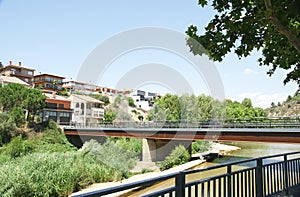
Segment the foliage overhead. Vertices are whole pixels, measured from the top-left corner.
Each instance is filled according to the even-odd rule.
[[[262,52],[262,56],[258,60],[260,65],[264,65],[271,66],[267,74],[271,76],[277,68],[281,68],[289,71],[283,84],[294,80],[300,87],[300,1],[294,0],[245,0],[241,1],[231,0],[210,0],[199,0],[199,6],[205,7],[210,1],[212,7],[218,12],[206,27],[204,35],[198,35],[198,30],[196,26],[191,25],[186,32],[189,37],[187,43],[194,55],[202,55],[206,53],[215,61],[222,61],[226,54],[234,51],[239,58],[250,56],[251,52],[257,50]]]

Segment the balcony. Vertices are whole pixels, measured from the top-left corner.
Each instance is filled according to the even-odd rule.
[[[103,118],[104,116],[104,109],[100,108],[90,108],[92,109],[88,109],[86,112],[86,115],[94,118]]]

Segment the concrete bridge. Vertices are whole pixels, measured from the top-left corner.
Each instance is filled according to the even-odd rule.
[[[185,146],[189,150],[191,151],[191,145],[192,141],[197,140],[226,141],[244,141],[265,142],[288,143],[300,143],[300,117],[292,117],[294,118],[270,119],[257,119],[233,121],[208,121],[197,123],[189,123],[183,122],[179,123],[173,122],[153,122],[149,123],[121,122],[110,124],[76,125],[64,128],[64,132],[70,142],[79,147],[86,141],[93,138],[103,142],[107,136],[122,137],[128,137],[143,138],[143,148],[142,161],[159,161],[164,159],[174,148],[180,144]]]

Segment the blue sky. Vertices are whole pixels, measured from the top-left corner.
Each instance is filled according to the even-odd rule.
[[[0,5],[0,22],[1,26],[0,49],[0,60],[5,66],[11,60],[15,63],[21,61],[25,67],[35,68],[37,73],[50,73],[65,76],[66,80],[75,79],[82,64],[87,57],[97,46],[110,37],[126,30],[150,26],[170,29],[184,33],[190,24],[196,24],[201,32],[214,14],[211,8],[204,9],[197,5],[198,0],[188,1],[176,1],[166,0],[140,1],[136,0],[126,1],[110,1],[88,0],[83,1],[73,0],[53,0],[49,1],[31,0],[26,1],[14,0],[1,0]],[[226,98],[240,101],[245,97],[250,97],[255,106],[268,107],[272,101],[276,102],[285,100],[288,95],[294,94],[297,89],[296,84],[291,83],[284,86],[283,82],[286,72],[279,70],[271,78],[266,75],[268,68],[258,66],[257,60],[260,52],[254,52],[250,57],[240,60],[233,54],[228,55],[223,62],[215,64],[220,73],[224,88]],[[128,57],[124,57],[115,64],[115,69],[100,81],[100,85],[113,87],[117,72],[126,72],[133,61],[135,57],[146,62],[156,58],[161,60],[164,53],[145,51],[135,53]],[[198,84],[192,73],[184,69],[191,83]],[[194,92],[198,94],[202,93],[202,85]],[[173,60],[168,63],[181,62]],[[203,89],[203,94],[208,92]]]

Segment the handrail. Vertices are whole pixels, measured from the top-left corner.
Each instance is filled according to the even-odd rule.
[[[247,170],[256,170],[257,179],[262,177],[262,171],[263,167],[270,164],[263,164],[263,160],[273,158],[283,157],[284,163],[288,162],[288,156],[293,155],[300,154],[300,150],[296,152],[293,152],[261,157],[243,160],[241,161],[231,162],[214,166],[212,166],[201,169],[188,170],[180,172],[177,172],[162,176],[145,180],[135,182],[109,188],[94,191],[86,193],[76,195],[72,195],[72,197],[83,197],[87,196],[89,197],[100,196],[105,195],[136,188],[137,187],[146,186],[158,182],[174,178],[176,179],[175,183],[178,183],[177,180],[181,175],[187,176],[185,175],[211,170],[227,167],[227,169],[230,169],[227,173],[214,176],[204,179],[198,181],[199,183],[202,182],[214,180],[224,177],[231,177],[233,174],[242,173],[245,171],[241,170],[231,172],[231,166],[237,165],[239,164],[252,162],[256,161],[256,166],[248,168]],[[166,192],[172,192],[172,189],[176,194],[176,187],[173,187],[161,190],[151,194],[159,196],[160,192],[163,194]],[[192,182],[186,183],[184,177],[184,183],[185,187],[183,189],[188,186],[193,184],[190,183]],[[284,190],[288,190],[288,184],[286,184]],[[281,161],[277,163],[283,163]],[[283,170],[287,170],[285,167]],[[289,181],[286,178],[285,181]],[[263,188],[257,188],[258,190]],[[259,192],[264,192],[262,191],[256,191]],[[300,156],[298,159],[300,160]],[[292,187],[292,185],[289,186]],[[255,180],[258,181],[260,180]],[[264,183],[259,183],[262,184]],[[182,190],[181,193],[182,195]],[[300,187],[300,183],[299,184]]]
[[[300,128],[300,117],[296,116],[294,117],[271,117],[267,118],[265,117],[261,117],[245,119],[209,119],[198,122],[189,122],[182,120],[179,122],[171,121],[165,120],[167,121],[160,121],[138,122],[131,121],[113,122],[106,122],[85,124],[79,123],[72,123],[70,126],[77,128],[86,128],[90,127],[97,128]]]

